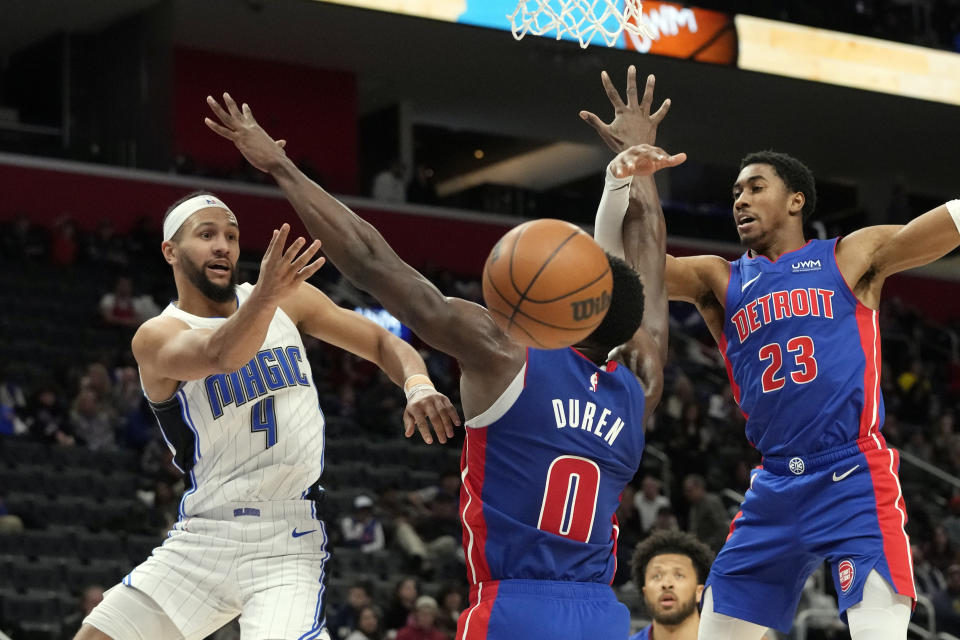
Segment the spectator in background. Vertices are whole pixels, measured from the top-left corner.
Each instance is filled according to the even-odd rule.
[[[929,562],[921,546],[914,544],[911,548],[915,581],[919,593],[931,597],[945,589],[947,585],[943,573]]]
[[[365,606],[360,609],[353,630],[346,636],[345,640],[383,640],[383,634],[380,629],[380,616],[376,607],[372,606]]]
[[[414,613],[408,624],[397,632],[396,640],[449,640],[449,636],[436,628],[436,620],[440,611],[435,599],[427,595],[419,597],[416,601]]]
[[[948,567],[957,562],[957,557],[956,548],[951,542],[948,534],[944,526],[940,525],[935,527],[932,540],[926,554],[931,564],[942,571],[946,571]]]
[[[464,609],[465,596],[463,591],[458,585],[448,584],[442,588],[438,595],[439,607],[438,615],[436,623],[437,628],[451,637],[455,636],[460,615]]]
[[[372,605],[372,586],[364,581],[351,584],[347,594],[347,601],[328,621],[328,626],[333,638],[344,638],[357,627],[362,610]]]
[[[10,534],[22,532],[25,527],[21,518],[15,514],[10,513],[4,502],[2,497],[0,497],[0,535]]]
[[[126,251],[125,239],[118,235],[112,222],[108,219],[102,219],[98,225],[94,233],[90,236],[86,246],[86,259],[92,264],[112,269],[124,268],[129,264],[129,258]]]
[[[61,399],[55,386],[50,383],[41,383],[25,413],[25,421],[32,437],[37,440],[42,442],[64,446],[71,446],[75,444],[75,440],[65,404]]]
[[[64,267],[72,266],[76,261],[78,247],[76,226],[73,220],[67,216],[63,216],[54,222],[54,226],[51,247],[51,260],[54,265]]]
[[[72,613],[66,615],[61,622],[62,638],[65,640],[71,640],[79,630],[83,620],[103,599],[104,589],[98,585],[88,585],[83,591],[76,610]]]
[[[359,547],[363,553],[370,553],[384,549],[384,533],[382,524],[373,514],[374,501],[366,495],[359,495],[354,500],[353,505],[354,511],[352,515],[344,517],[341,521],[341,529],[344,546],[353,547]]]
[[[140,325],[146,320],[159,314],[160,310],[149,295],[143,295],[135,296],[131,279],[125,276],[118,277],[113,290],[103,295],[99,303],[99,310],[104,323],[110,326],[128,327],[132,328]]]
[[[943,519],[942,524],[949,538],[952,548],[960,548],[960,495],[953,495],[948,504],[949,514]]]
[[[910,369],[898,375],[897,384],[902,403],[902,413],[907,419],[915,422],[927,420],[928,408],[931,388],[931,384],[922,361],[918,359],[911,361]]]
[[[695,474],[690,474],[684,479],[683,488],[685,497],[690,505],[687,529],[716,552],[721,548],[728,534],[730,520],[719,496],[706,491],[706,482],[702,476]]]
[[[698,634],[699,616],[698,606],[714,556],[713,552],[703,543],[690,534],[676,531],[663,531],[652,535],[636,546],[630,563],[633,581],[641,590],[645,607],[653,620],[650,626],[631,636],[629,640],[651,640],[664,637],[676,640],[695,640]]]
[[[400,159],[394,159],[388,168],[380,172],[374,177],[371,195],[373,199],[386,202],[402,203],[406,201],[406,167]]]
[[[114,419],[108,409],[99,401],[94,391],[90,389],[82,389],[75,399],[70,415],[71,430],[79,440],[83,442],[87,448],[94,451],[109,450],[115,449]]]
[[[675,513],[672,506],[664,506],[659,509],[657,516],[653,525],[648,533],[652,533],[656,531],[675,530],[679,530],[679,524]]]
[[[24,214],[18,214],[0,237],[0,244],[3,256],[19,261],[26,260],[38,261],[46,255],[47,249],[47,239],[45,231],[42,227],[32,224]]]
[[[166,535],[179,518],[179,507],[178,496],[170,482],[163,480],[158,480],[154,483],[153,502],[147,506],[151,507],[148,516],[149,528],[158,535]],[[144,495],[149,496],[149,492]]]
[[[384,627],[389,630],[394,630],[404,627],[412,613],[419,594],[419,585],[414,577],[405,577],[396,584],[390,605],[384,617]]]
[[[665,496],[661,494],[662,484],[660,480],[652,476],[648,475],[643,478],[641,485],[641,491],[634,495],[634,504],[639,514],[642,532],[647,532],[652,528],[661,508],[671,506],[670,500]]]
[[[960,565],[952,564],[947,571],[947,584],[946,588],[934,595],[932,599],[936,616],[937,632],[945,632],[955,636],[960,636]]]

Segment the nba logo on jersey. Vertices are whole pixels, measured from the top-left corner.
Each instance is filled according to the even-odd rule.
[[[839,584],[843,593],[847,592],[853,583],[855,575],[855,564],[849,559],[844,559],[838,566]]]
[[[597,392],[599,377],[597,372],[594,372],[590,378],[590,387],[589,387],[592,392]]]

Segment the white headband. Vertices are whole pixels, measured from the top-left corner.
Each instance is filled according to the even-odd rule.
[[[233,215],[229,208],[219,199],[211,195],[200,195],[189,199],[176,206],[165,219],[163,226],[163,240],[169,242],[187,219],[196,212],[202,209],[213,207],[224,209]]]

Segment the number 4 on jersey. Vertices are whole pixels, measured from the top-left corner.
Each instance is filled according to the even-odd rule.
[[[538,529],[582,542],[588,542],[592,531],[599,489],[600,475],[599,468],[595,462],[578,456],[564,455],[553,460],[548,470],[538,524]]]
[[[797,384],[807,384],[817,377],[818,371],[813,340],[808,336],[798,336],[789,340],[786,345],[787,351],[794,355],[795,364],[798,368],[790,373],[791,379]],[[786,377],[779,374],[783,364],[783,357],[780,344],[772,343],[761,347],[758,354],[761,361],[770,360],[770,364],[765,368],[762,377],[762,391],[766,393],[779,390],[786,384]]]
[[[273,396],[268,396],[253,406],[251,412],[251,432],[254,433],[262,431],[266,431],[266,448],[270,448],[277,443],[277,433],[276,416]]]

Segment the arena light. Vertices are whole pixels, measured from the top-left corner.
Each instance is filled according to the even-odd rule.
[[[735,64],[742,69],[908,97],[960,105],[960,54],[743,15],[732,15],[669,2],[644,0],[642,21],[650,35],[638,35],[628,32],[615,43],[614,47],[645,53],[720,64]],[[509,31],[511,26],[507,16],[515,11],[518,0],[319,0],[344,5]]]
[[[741,15],[736,15],[736,24],[740,49],[738,66],[743,69],[908,97],[960,105],[960,55],[945,51]]]

